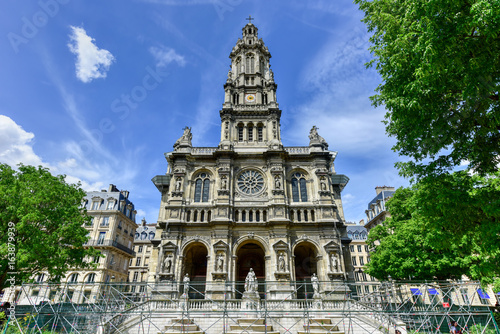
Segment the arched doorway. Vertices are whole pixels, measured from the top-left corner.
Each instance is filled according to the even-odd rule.
[[[259,282],[258,289],[262,299],[264,296],[265,287],[263,283],[266,279],[265,272],[265,253],[262,247],[257,243],[251,241],[240,246],[237,252],[237,258],[235,278],[236,278],[236,298],[241,298],[244,291],[244,281],[251,267],[254,271]]]
[[[194,243],[186,249],[184,257],[184,266],[181,281],[186,273],[189,274],[190,282],[189,299],[204,299],[207,271],[207,261],[208,251],[205,245],[201,243]]]
[[[317,269],[317,252],[316,247],[312,244],[308,242],[303,242],[295,247],[294,252],[294,260],[295,278],[297,282],[297,298],[312,298],[313,294],[313,290],[310,281],[312,274],[318,274]]]

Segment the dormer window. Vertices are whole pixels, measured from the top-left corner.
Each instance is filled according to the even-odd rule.
[[[93,201],[92,204],[91,210],[99,210],[100,206],[100,201]]]

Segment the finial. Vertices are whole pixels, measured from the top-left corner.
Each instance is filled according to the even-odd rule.
[[[249,21],[249,23],[253,23],[251,21],[255,19],[251,17],[251,16],[250,14],[248,18],[245,19]]]

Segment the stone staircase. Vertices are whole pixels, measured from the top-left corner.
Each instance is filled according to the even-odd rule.
[[[338,326],[332,323],[332,318],[310,318],[309,323],[303,324],[304,330],[302,331],[298,330],[297,334],[344,334],[344,332],[339,330]]]
[[[266,332],[266,326],[267,328],[267,334],[281,334],[277,331],[273,330],[273,326],[265,324],[265,319],[249,318],[244,318],[240,319],[237,319],[237,324],[233,324],[229,325],[230,331],[227,333],[234,334],[260,334]]]
[[[172,319],[170,324],[166,325],[164,329],[157,334],[205,334],[205,332],[201,330],[198,325],[194,323],[192,319],[183,319],[175,318],[177,319]]]

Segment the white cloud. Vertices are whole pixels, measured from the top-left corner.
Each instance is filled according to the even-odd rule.
[[[23,163],[27,165],[36,165],[34,166],[42,165],[42,159],[34,153],[32,145],[33,145],[34,134],[30,132],[25,131],[22,127],[17,124],[10,118],[0,114],[0,162],[9,164],[13,167],[20,163]]]
[[[185,66],[186,62],[184,57],[176,53],[174,49],[167,47],[162,46],[158,47],[150,47],[149,50],[151,54],[152,54],[156,61],[156,66],[161,67],[165,67],[172,62],[176,62],[180,66]]]
[[[86,31],[83,28],[71,26],[72,32],[70,36],[70,42],[68,46],[71,52],[77,56],[76,65],[76,74],[78,79],[85,83],[87,83],[97,78],[105,78],[111,64],[115,59],[113,55],[108,50],[100,49],[94,44],[94,39],[87,35]]]

